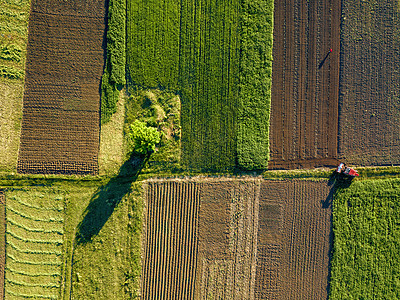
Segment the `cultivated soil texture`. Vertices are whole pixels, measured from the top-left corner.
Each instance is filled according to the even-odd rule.
[[[23,102],[23,115],[21,141],[18,162],[18,171],[22,173],[62,173],[93,174],[98,173],[98,165],[97,161],[99,145],[99,137],[100,81],[104,65],[105,5],[105,1],[69,1],[49,0],[43,1],[33,0],[32,4],[29,25],[25,90]]]
[[[5,195],[3,191],[0,191],[0,245],[0,299],[4,299],[4,290],[5,268],[5,245],[6,239],[5,241],[6,227],[6,211],[5,213],[6,208]]]
[[[275,1],[272,88],[270,135],[271,150],[271,159],[269,163],[269,168],[293,168],[327,166],[335,165],[337,156],[338,110],[339,75],[340,34],[341,0],[333,0],[309,1],[303,0]]]
[[[343,14],[341,30],[340,93],[339,138],[339,157],[351,163],[361,165],[381,165],[400,164],[400,74],[399,70],[400,60],[400,2],[396,0],[388,0],[376,1],[352,0],[343,2]]]
[[[238,180],[233,179],[215,180],[208,179],[184,180],[156,180],[148,182],[146,194],[146,215],[143,240],[143,253],[141,294],[143,299],[310,299],[327,299],[329,264],[329,256],[331,244],[331,210],[330,205],[331,193],[326,181],[315,182],[294,180],[290,181],[268,181],[257,178]]]

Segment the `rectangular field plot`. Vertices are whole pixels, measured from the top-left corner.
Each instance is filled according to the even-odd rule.
[[[331,244],[330,236],[331,230],[331,208],[325,205],[331,196],[329,192],[330,188],[325,181],[316,182],[294,180],[290,181],[262,181],[260,191],[260,215],[259,224],[270,224],[269,228],[263,225],[259,227],[258,236],[257,270],[256,283],[256,299],[327,299],[327,294],[330,250]],[[274,225],[275,235],[270,233]]]
[[[61,273],[63,261],[64,207],[64,197],[56,193],[49,193],[43,194],[38,191],[13,190],[7,193],[7,203],[6,260],[5,293],[7,299],[59,299],[61,283]]]
[[[327,182],[294,181],[266,181],[259,179],[238,180],[234,179],[213,180],[209,179],[198,179],[191,181],[163,180],[149,181],[146,194],[147,210],[145,225],[145,237],[143,241],[142,282],[141,291],[143,299],[323,299],[327,297],[331,223],[331,209],[324,206],[330,195]]]
[[[4,299],[4,285],[5,263],[5,237],[6,231],[5,233],[6,227],[6,210],[5,212],[6,206],[6,201],[4,191],[0,190],[0,244],[0,299]]]
[[[19,173],[55,173],[78,174],[96,174],[98,170],[97,158],[99,145],[100,83],[104,65],[104,53],[103,44],[105,28],[105,3],[101,1],[90,1],[86,2],[49,0],[49,1],[32,1],[32,10],[29,21],[28,49],[25,88],[23,103],[23,113],[21,139],[17,168]]]
[[[294,0],[283,1],[275,1],[273,62],[271,112],[271,133],[270,137],[271,147],[271,159],[269,163],[269,168],[286,168],[313,167],[336,164],[337,150],[339,74],[341,0],[330,1],[326,0],[316,1]]]
[[[400,75],[399,71],[400,59],[400,9],[398,0],[385,0],[377,1],[352,0],[343,2],[343,12],[341,38],[342,51],[340,65],[341,70],[340,85],[339,146],[339,157],[350,163],[366,166],[400,164]]]

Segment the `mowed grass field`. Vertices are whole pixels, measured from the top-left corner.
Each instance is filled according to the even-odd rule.
[[[195,1],[189,0],[179,2],[154,0],[152,1],[129,1],[127,7],[127,67],[132,83],[141,88],[156,88],[167,89],[180,94],[182,105],[181,117],[182,135],[182,161],[191,168],[222,170],[238,166],[245,169],[259,169],[266,168],[269,157],[269,121],[271,64],[272,58],[273,0],[246,1],[222,1],[216,2],[208,0]]]
[[[0,0],[0,99],[0,151],[1,155],[0,166],[0,171],[15,171],[17,159],[20,135],[20,130],[22,114],[22,101],[23,93],[27,38],[28,29],[27,29],[30,7],[30,0]]]
[[[7,205],[6,210],[7,221],[6,226],[6,258],[5,281],[5,293],[7,299],[24,299],[28,298],[43,299],[59,299],[61,283],[61,274],[63,263],[64,217],[64,195],[59,192],[24,189],[6,192]]]
[[[339,189],[334,196],[333,209],[333,225],[334,239],[330,291],[330,299],[400,299],[400,178],[394,179],[356,181],[347,188]]]

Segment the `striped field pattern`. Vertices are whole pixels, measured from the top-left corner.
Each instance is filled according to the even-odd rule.
[[[5,289],[6,299],[58,299],[60,294],[61,272],[62,265],[64,212],[64,197],[55,193],[42,193],[35,191],[13,190],[7,194],[7,202],[6,213],[7,217],[6,240],[6,256]]]
[[[199,187],[194,183],[165,182],[160,184],[149,182],[147,192],[147,216],[145,232],[143,239],[145,242],[144,257],[142,269],[142,299],[193,299],[195,280],[197,246],[196,235],[199,201]]]

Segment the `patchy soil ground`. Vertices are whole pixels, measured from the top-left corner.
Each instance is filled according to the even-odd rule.
[[[192,181],[162,180],[149,181],[146,194],[147,209],[143,242],[142,282],[141,289],[142,299],[162,298],[167,299],[305,299],[314,298],[323,299],[327,297],[331,226],[330,189],[325,181],[316,182],[308,181],[270,181],[258,179],[237,180],[233,179],[200,179]]]
[[[398,70],[400,63],[400,2],[393,0],[374,1],[370,0],[352,0],[343,2],[343,14],[341,32],[341,61],[340,92],[339,139],[339,157],[351,163],[361,165],[381,165],[400,164],[400,74]]]
[[[32,9],[29,21],[28,49],[25,90],[23,105],[23,117],[20,149],[18,161],[18,171],[22,173],[64,173],[93,174],[98,172],[98,161],[99,137],[100,81],[104,64],[105,1],[66,1],[48,0],[46,1],[32,1]]]
[[[339,72],[340,36],[340,28],[341,6],[340,0],[328,1],[285,0],[275,2],[274,23],[274,35],[271,116],[271,132],[270,136],[271,150],[271,159],[269,165],[270,169],[331,166],[336,164],[337,152]],[[331,48],[333,53],[328,54]]]

